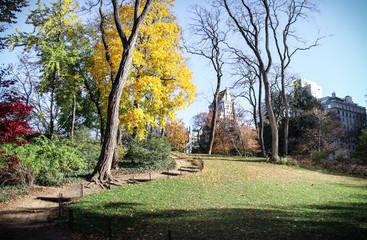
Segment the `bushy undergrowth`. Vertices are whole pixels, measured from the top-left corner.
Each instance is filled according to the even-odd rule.
[[[98,142],[85,139],[80,139],[77,137],[73,140],[65,139],[61,139],[56,136],[51,140],[42,135],[41,136],[33,138],[29,144],[22,146],[18,146],[14,144],[3,144],[0,149],[5,151],[9,154],[15,154],[19,157],[20,161],[19,165],[14,168],[15,170],[8,168],[4,162],[0,163],[3,175],[0,179],[9,177],[10,175],[15,177],[17,175],[19,179],[17,182],[14,178],[11,182],[7,181],[0,181],[0,184],[15,184],[32,183],[21,181],[21,179],[27,179],[29,175],[34,177],[34,181],[41,185],[56,185],[64,183],[67,176],[74,176],[89,173],[93,168],[97,162],[100,151],[100,146]],[[19,169],[26,169],[23,171],[19,171]],[[15,174],[18,172],[23,174]]]
[[[134,139],[131,141],[130,146],[126,155],[122,161],[121,160],[120,166],[128,171],[139,171],[152,170],[172,168],[175,166],[175,162],[169,157],[171,150],[171,146],[169,142],[166,138],[158,137],[150,137],[145,141],[141,141]]]
[[[358,160],[348,159],[350,160],[342,160],[326,159],[328,160],[323,160],[320,164],[321,167],[331,172],[350,175],[363,177],[367,177],[367,165],[363,164],[363,162]]]
[[[310,154],[311,159],[315,161],[315,162],[319,162],[323,160],[328,159],[328,153],[327,153],[323,151],[315,151]]]
[[[367,177],[367,165],[363,161],[355,159],[330,159],[325,155],[321,152],[320,154],[313,154],[309,157],[304,156],[299,158],[299,163],[301,167],[314,170],[320,170],[332,173],[355,176],[358,177]]]
[[[298,164],[297,160],[289,156],[285,156],[287,157],[280,157],[276,162],[276,164],[278,164],[290,166],[298,166]]]

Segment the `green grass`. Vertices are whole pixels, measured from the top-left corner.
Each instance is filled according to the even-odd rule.
[[[201,173],[178,179],[161,180],[138,185],[125,186],[83,198],[77,204],[70,206],[73,210],[75,221],[74,229],[79,232],[107,237],[109,230],[109,221],[112,226],[112,236],[116,239],[168,239],[169,230],[173,239],[359,239],[367,233],[367,180],[348,177],[330,175],[298,168],[265,163],[262,159],[214,156],[199,156],[205,159],[205,170]]]

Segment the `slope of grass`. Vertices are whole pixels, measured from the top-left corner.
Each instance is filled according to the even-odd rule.
[[[167,239],[169,231],[172,239],[340,239],[357,239],[367,234],[367,180],[323,174],[318,172],[278,165],[267,164],[260,159],[252,159],[216,156],[205,159],[205,169],[202,173],[178,179],[161,180],[139,185],[125,186],[83,198],[79,203],[71,206],[74,213],[76,231],[88,234],[95,234],[106,237],[112,232],[113,238],[130,239]]]

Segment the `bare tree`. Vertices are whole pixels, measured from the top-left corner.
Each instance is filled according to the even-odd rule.
[[[23,54],[22,56],[18,56],[19,62],[16,64],[10,64],[9,71],[12,77],[15,82],[14,89],[22,98],[24,98],[27,105],[31,105],[35,108],[32,108],[30,125],[36,130],[41,133],[46,133],[49,131],[51,123],[50,121],[51,109],[51,94],[41,92],[38,87],[40,83],[40,75],[37,63],[32,62],[31,54]],[[59,118],[60,112],[60,107],[55,107],[53,114],[56,120]]]
[[[308,18],[306,12],[315,11],[315,5],[308,0],[295,0],[281,1],[271,0],[271,9],[270,26],[272,30],[275,44],[280,63],[280,70],[281,90],[284,107],[284,135],[283,154],[288,156],[288,146],[289,124],[289,104],[286,92],[286,70],[291,62],[292,57],[299,51],[303,51],[311,49],[313,47],[318,46],[318,43],[321,38],[319,36],[313,44],[306,46],[304,42],[295,31],[295,24],[300,20]],[[291,42],[302,43],[303,47],[291,47]]]
[[[279,142],[278,137],[278,128],[275,116],[272,107],[270,83],[269,82],[269,73],[271,69],[273,61],[270,46],[270,28],[269,26],[271,14],[268,0],[254,1],[248,1],[242,0],[238,2],[237,1],[223,0],[217,0],[224,8],[228,14],[231,20],[233,28],[240,34],[256,60],[261,78],[264,84],[265,100],[265,105],[268,113],[272,136],[272,147],[271,160],[275,161],[279,158],[278,149]]]
[[[216,125],[218,114],[218,99],[223,73],[223,67],[224,63],[222,46],[224,43],[226,37],[226,33],[220,30],[220,23],[221,21],[219,9],[209,10],[199,7],[195,7],[194,13],[196,18],[194,19],[195,23],[193,26],[193,33],[201,38],[199,42],[193,43],[191,47],[187,47],[187,51],[192,54],[195,54],[207,58],[210,62],[214,69],[216,73],[216,78],[217,82],[211,109],[213,114],[210,129],[209,141],[207,147],[207,153],[211,154],[214,141],[215,137]]]
[[[112,85],[112,88],[108,98],[107,121],[102,150],[97,164],[91,177],[91,180],[97,183],[112,180],[112,176],[110,172],[115,149],[119,122],[118,118],[120,101],[123,89],[126,83],[132,61],[133,53],[138,34],[139,29],[150,9],[152,5],[153,0],[147,0],[140,15],[141,0],[135,0],[134,16],[132,20],[132,27],[130,35],[127,37],[122,25],[119,12],[120,8],[117,0],[112,0],[115,24],[117,30],[123,46],[122,57],[119,67]]]
[[[246,99],[252,107],[251,113],[258,136],[261,148],[262,157],[266,157],[266,153],[263,135],[264,127],[263,116],[262,103],[262,83],[261,76],[259,73],[259,66],[255,61],[248,58],[242,51],[232,47],[228,46],[236,57],[235,66],[235,74],[240,78],[234,83],[233,88],[238,90],[237,97],[242,97]],[[256,94],[256,84],[258,84],[258,91]]]

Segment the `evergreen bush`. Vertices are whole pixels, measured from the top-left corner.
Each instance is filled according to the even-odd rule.
[[[149,170],[164,169],[171,168],[175,166],[175,162],[170,158],[171,146],[167,138],[161,137],[151,137],[144,141],[140,141],[134,138],[131,142],[127,153],[124,159],[121,164],[121,167],[126,168],[132,168],[144,170],[149,169]]]
[[[54,136],[54,140],[50,140],[42,135],[32,139],[31,143],[23,146],[18,146],[14,144],[6,144],[1,147],[9,154],[16,153],[20,160],[20,164],[33,172],[36,182],[42,185],[55,185],[60,184],[63,182],[66,175],[74,171],[79,171],[87,168],[87,163],[83,158],[79,156],[76,149]]]

